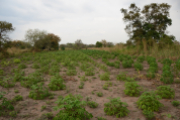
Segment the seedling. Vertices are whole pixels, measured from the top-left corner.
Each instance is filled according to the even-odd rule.
[[[159,86],[157,89],[156,94],[157,94],[163,98],[170,99],[174,98],[175,94],[175,93],[174,89],[170,88],[170,86]]]
[[[100,79],[103,80],[108,81],[110,78],[109,73],[105,73],[100,75]]]
[[[99,93],[96,93],[98,97],[102,97],[103,95],[103,93],[101,92],[97,92]]]
[[[87,104],[90,108],[97,108],[98,107],[98,103],[97,103],[93,101],[88,101]]]

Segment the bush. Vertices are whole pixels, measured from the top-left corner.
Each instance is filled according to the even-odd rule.
[[[136,96],[136,97],[140,95],[140,90],[141,92],[140,86],[136,83],[138,82],[126,82],[125,85],[126,89],[125,87],[124,93],[127,95],[132,96]]]
[[[162,108],[163,104],[158,101],[161,97],[157,95],[153,92],[144,92],[139,98],[137,102],[137,106],[141,109],[143,110],[152,111],[153,112],[154,111],[158,111],[161,106]]]
[[[146,110],[144,110],[143,113],[148,120],[152,120],[155,116],[154,112]]]
[[[172,101],[171,104],[176,107],[180,105],[180,102],[178,101]]]
[[[54,91],[58,90],[62,90],[66,88],[66,84],[65,86],[64,81],[61,76],[57,75],[56,75],[52,77],[50,83],[48,85],[49,88]]]
[[[56,102],[58,105],[59,106],[55,107],[55,110],[61,109],[63,110],[60,110],[58,114],[52,119],[55,120],[72,120],[72,119],[76,120],[80,119],[78,120],[83,120],[92,118],[93,116],[92,114],[87,112],[84,107],[85,107],[86,103],[85,101],[81,101],[82,96],[78,95],[74,95],[70,94],[68,95],[63,98],[64,97],[59,97],[58,101]]]
[[[170,66],[167,64],[163,65],[163,67],[162,76],[160,80],[164,83],[167,84],[172,84],[174,82],[174,78],[172,73],[171,70]]]
[[[138,62],[142,63],[145,59],[145,57],[144,56],[140,56],[137,58],[137,62]]]
[[[110,79],[109,74],[110,73],[105,73],[100,75],[100,79],[103,80],[108,81]]]
[[[93,101],[88,101],[87,104],[90,108],[97,108],[98,105],[99,104]]]
[[[137,62],[133,64],[135,65],[134,66],[135,70],[139,70],[142,71],[143,69],[143,65],[141,63]]]
[[[127,106],[127,103],[123,102],[121,102],[120,98],[110,98],[110,102],[104,104],[105,108],[104,107],[104,112],[108,115],[116,115],[117,118],[127,116],[129,112],[129,110],[127,108],[128,104]]]
[[[32,89],[29,94],[29,97],[36,100],[41,100],[48,97],[52,96],[51,92],[50,94],[48,90],[44,85],[43,87],[43,83],[39,83],[35,85],[34,85],[31,87]]]
[[[123,67],[126,68],[131,68],[132,66],[133,61],[131,60],[126,60],[122,62]]]
[[[163,98],[168,99],[174,98],[175,94],[175,93],[174,89],[170,88],[170,86],[159,86],[157,89],[156,94],[157,94]]]

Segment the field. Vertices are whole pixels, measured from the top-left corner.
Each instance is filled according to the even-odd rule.
[[[68,108],[81,110],[81,112],[75,114],[81,114],[82,110],[85,110],[94,116],[89,120],[145,120],[148,118],[158,120],[172,120],[170,119],[179,120],[180,118],[180,107],[178,106],[180,101],[180,59],[175,60],[165,59],[159,59],[149,56],[133,56],[117,53],[119,52],[111,52],[95,50],[65,50],[67,51],[62,51],[34,53],[23,53],[22,55],[15,57],[1,60],[0,63],[0,120],[61,120],[56,117],[60,110],[73,113],[74,111]],[[79,107],[83,100],[84,101],[84,107]],[[81,95],[83,99],[80,99],[74,95]]]

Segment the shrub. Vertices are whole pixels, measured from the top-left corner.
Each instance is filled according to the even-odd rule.
[[[10,88],[15,86],[15,82],[13,81],[11,77],[7,77],[9,78],[4,78],[1,80],[0,81],[0,85],[5,88]]]
[[[131,60],[124,60],[122,63],[123,67],[126,68],[131,68],[132,66],[133,61]]]
[[[121,74],[120,72],[117,76],[117,80],[124,81],[134,81],[134,79],[130,77],[128,77],[123,71]]]
[[[180,105],[180,102],[178,101],[172,101],[171,104],[176,107]]]
[[[144,110],[143,113],[148,120],[152,120],[155,116],[154,112],[146,110]]]
[[[103,93],[101,92],[97,92],[99,93],[96,93],[98,97],[102,97],[103,95]]]
[[[43,81],[43,78],[40,76],[32,75],[27,76],[29,77],[24,77],[24,78],[21,82],[21,86],[28,88],[29,88],[33,85]]]
[[[97,108],[98,105],[99,104],[93,101],[88,101],[87,104],[90,108]]]
[[[132,96],[136,96],[136,97],[140,95],[140,90],[141,92],[140,86],[136,83],[138,82],[126,82],[125,85],[126,89],[125,87],[124,93],[127,95]]]
[[[110,79],[109,74],[110,73],[105,73],[100,75],[100,79],[103,80],[108,81]]]
[[[140,56],[137,58],[137,62],[138,62],[142,63],[145,59],[145,57],[144,56]]]
[[[127,108],[128,104],[127,106],[127,103],[123,102],[121,102],[120,98],[110,98],[110,102],[104,104],[105,108],[104,107],[104,112],[108,115],[116,115],[117,118],[127,116],[129,112],[129,110]]]
[[[49,84],[48,85],[49,88],[54,91],[58,90],[62,90],[66,88],[66,84],[65,86],[64,81],[62,78],[62,77],[57,74],[58,75],[56,75],[52,77],[51,76],[51,80]]]
[[[137,106],[141,109],[143,110],[152,111],[153,112],[154,111],[158,111],[161,106],[162,108],[163,104],[159,102],[160,96],[157,95],[153,92],[144,92],[139,98],[137,102]]]
[[[17,64],[21,62],[21,60],[16,58],[16,59],[13,60],[13,63]]]
[[[137,62],[133,64],[135,65],[134,66],[135,70],[141,70],[139,71],[143,70],[143,65],[141,63]]]
[[[170,88],[170,86],[159,86],[157,89],[156,94],[157,94],[163,98],[170,99],[170,98],[174,98],[175,94],[175,93],[174,89]]]
[[[28,67],[26,65],[22,63],[23,64],[19,64],[18,69],[24,69]]]
[[[44,86],[43,87],[43,83],[39,83],[35,85],[34,85],[31,87],[32,89],[29,94],[29,97],[36,100],[41,100],[52,95],[53,94],[49,93],[48,89]]]
[[[56,103],[59,105],[54,109],[57,110],[63,108],[65,109],[59,111],[59,113],[52,119],[55,120],[68,120],[72,119],[77,120],[77,119],[82,120],[83,118],[83,120],[92,118],[93,116],[92,114],[87,112],[84,107],[85,107],[86,103],[85,101],[81,101],[82,96],[78,95],[74,95],[74,96],[71,94],[68,95],[63,98],[64,97],[59,97],[58,101]]]

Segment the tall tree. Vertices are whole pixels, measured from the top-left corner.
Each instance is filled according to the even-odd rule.
[[[14,29],[12,25],[13,24],[5,21],[0,21],[0,52],[3,52],[1,53],[5,52],[6,48],[8,45],[7,44],[9,40],[9,38],[7,34],[9,32],[14,31]]]
[[[156,3],[152,3],[148,5],[145,5],[141,11],[140,7],[139,9],[134,3],[130,5],[129,10],[125,9],[122,8],[121,11],[124,15],[124,17],[123,19],[127,24],[125,29],[128,34],[130,38],[129,40],[133,41],[135,44],[142,43],[143,40],[147,40],[152,39],[156,42],[160,41],[163,37],[167,37],[166,33],[165,32],[168,26],[172,25],[172,21],[169,16],[169,10],[171,6],[166,3],[162,3],[160,4]],[[173,36],[169,36],[169,40],[170,39],[174,40],[176,38]]]

